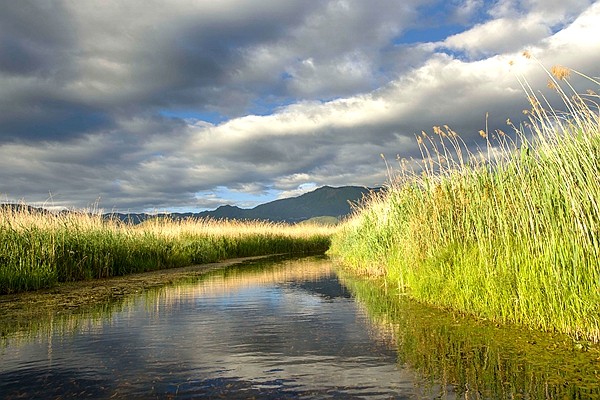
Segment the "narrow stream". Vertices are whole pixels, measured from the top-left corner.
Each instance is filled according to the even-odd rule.
[[[128,299],[119,310],[100,317],[73,321],[71,329],[60,327],[40,337],[14,339],[1,351],[0,380],[0,398],[53,398],[57,397],[92,398],[204,397],[249,398],[253,396],[264,398],[351,398],[355,397],[388,398],[410,393],[413,387],[413,375],[396,364],[396,352],[389,342],[378,340],[367,318],[337,279],[329,261],[306,259],[271,266],[245,267],[213,272],[200,281],[169,286]]]
[[[373,281],[357,281],[337,273],[332,263],[326,259],[312,257],[267,264],[257,263],[214,271],[202,277],[147,291],[86,312],[57,316],[6,336],[0,344],[0,398],[182,398],[315,398],[319,399],[388,398],[497,398],[501,396],[533,398],[542,392],[546,398],[596,398],[600,391],[594,384],[600,365],[594,365],[595,353],[582,358],[582,352],[572,349],[560,357],[571,357],[582,385],[553,381],[556,377],[528,362],[521,348],[513,354],[504,347],[497,351],[487,338],[486,327],[467,321],[463,323],[478,330],[481,343],[467,330],[464,337],[452,330],[462,323],[454,317],[448,323],[437,311],[416,309],[397,301],[373,300],[373,293],[381,289]],[[524,387],[520,380],[510,378],[515,374],[523,374]],[[510,330],[500,332],[511,344]],[[410,317],[409,313],[418,313],[421,319]]]

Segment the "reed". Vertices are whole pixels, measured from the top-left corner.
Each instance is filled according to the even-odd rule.
[[[600,222],[600,123],[596,92],[590,91],[584,95],[576,94],[569,81],[569,75],[577,75],[600,87],[599,81],[563,67],[555,67],[548,72],[550,87],[556,90],[566,109],[560,113],[522,79],[522,84],[532,108],[525,111],[530,121],[522,128],[511,125],[512,133],[480,131],[488,146],[478,153],[471,153],[457,134],[448,127],[435,127],[432,135],[424,133],[416,137],[423,155],[419,170],[400,170],[384,194],[373,196],[334,236],[330,253],[357,272],[385,276],[387,280],[415,299],[500,322],[511,322],[549,331],[560,331],[578,339],[600,341]]]
[[[10,293],[49,287],[61,282],[100,278],[159,269],[214,262],[224,259],[282,253],[300,253],[323,252],[328,248],[333,228],[324,226],[281,224],[255,221],[248,222],[202,219],[173,220],[161,219],[152,220],[138,225],[125,224],[115,220],[106,220],[92,213],[74,212],[56,214],[32,211],[26,207],[5,207],[0,209],[0,293]]]

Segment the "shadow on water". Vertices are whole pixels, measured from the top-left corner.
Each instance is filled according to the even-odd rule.
[[[431,387],[439,385],[440,389],[439,398],[457,397],[469,399],[600,399],[600,350],[597,345],[575,341],[562,335],[536,332],[512,326],[503,326],[419,304],[385,287],[384,282],[355,276],[339,270],[338,277],[367,312],[371,321],[392,336],[398,351],[399,362],[415,369]]]

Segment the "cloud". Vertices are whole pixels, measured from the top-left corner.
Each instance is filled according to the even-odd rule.
[[[450,50],[462,52],[472,59],[488,57],[498,54],[515,52],[528,46],[533,46],[542,40],[551,36],[554,30],[559,30],[563,28],[590,5],[591,1],[581,0],[559,1],[543,1],[533,0],[527,1],[501,0],[496,3],[489,12],[493,19],[477,24],[469,30],[453,35],[444,40],[442,46]],[[466,7],[473,8],[474,6],[467,3]]]
[[[565,25],[572,21],[576,16],[596,2],[592,0],[498,0],[490,10],[489,13],[493,18],[501,18],[505,17],[512,18],[531,14],[545,19],[550,24],[563,23],[560,25]]]
[[[158,108],[184,105],[203,110],[229,104],[233,108],[243,108],[250,100],[250,95],[234,83],[229,84],[244,61],[242,49],[253,44],[275,39],[289,25],[294,25],[302,14],[299,2],[263,2],[263,7],[252,7],[249,3],[229,0],[215,4],[179,1],[163,6],[148,7],[143,1],[103,2],[102,7],[93,1],[75,2],[56,2],[56,7],[27,2],[4,5],[0,13],[0,82],[4,92],[0,99],[4,111],[0,126],[0,134],[3,140],[49,136],[58,139],[54,125],[65,128],[63,138],[67,139],[77,132],[85,134],[92,130],[110,128],[111,117],[120,113],[152,112]],[[32,113],[34,122],[22,123]]]
[[[444,41],[444,46],[449,49],[466,53],[470,59],[475,59],[481,57],[487,57],[498,54],[514,52],[527,46],[538,42],[549,35],[551,31],[550,27],[544,21],[534,17],[518,18],[520,19],[499,18],[476,26],[468,31],[451,36]]]
[[[481,10],[485,5],[485,0],[466,0],[459,3],[455,11],[455,19],[462,21],[469,21],[473,19]]]
[[[599,37],[600,2],[572,1],[553,7],[542,1],[497,1],[490,10],[479,0],[444,3],[452,24],[462,23],[465,30],[440,41],[409,43],[396,41],[427,17],[418,13],[438,7],[441,2],[407,2],[402,6],[390,1],[261,2],[259,6],[244,1],[192,2],[177,0],[164,7],[150,6],[145,2],[105,2],[100,9],[95,2],[55,2],[55,8],[34,2],[6,3],[0,11],[0,192],[5,198],[41,202],[51,197],[56,205],[84,207],[100,198],[102,208],[128,210],[200,209],[226,203],[250,205],[286,194],[299,193],[313,185],[381,185],[387,178],[381,154],[393,165],[396,157],[420,157],[414,134],[447,123],[475,148],[480,143],[477,132],[485,126],[487,112],[489,127],[505,129],[505,118],[517,119],[527,104],[516,77],[526,77],[534,87],[547,92],[544,73],[535,60],[526,60],[519,54],[526,48],[546,67],[559,63],[596,76],[600,46],[594,38]],[[221,117],[203,122],[202,118],[211,112]]]

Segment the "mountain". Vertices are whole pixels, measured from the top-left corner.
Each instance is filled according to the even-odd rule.
[[[328,186],[324,186],[315,190],[293,198],[281,199],[259,205],[251,209],[245,209],[229,206],[222,206],[213,211],[198,213],[202,217],[246,219],[253,220],[257,219],[275,221],[296,222],[315,217],[324,216],[342,217],[349,214],[351,210],[350,202],[356,203],[361,200],[363,196],[369,193],[370,189],[362,187],[350,186],[336,188]]]
[[[266,220],[276,222],[299,222],[312,218],[326,216],[340,218],[348,215],[351,211],[351,203],[357,203],[366,195],[372,191],[379,191],[379,188],[371,189],[363,187],[351,186],[337,187],[323,186],[311,192],[305,193],[297,197],[281,199],[259,205],[250,209],[245,209],[229,205],[221,206],[214,210],[197,213],[184,213],[160,214],[176,219],[193,217],[197,218],[232,219],[244,220]],[[134,223],[138,223],[155,216],[143,213],[144,214],[110,214],[110,216]]]

